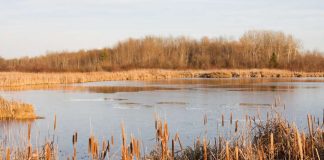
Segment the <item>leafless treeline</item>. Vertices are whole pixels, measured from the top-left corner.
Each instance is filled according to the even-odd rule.
[[[242,69],[257,68],[275,68],[302,71],[324,71],[324,56],[316,51],[302,51],[300,43],[291,36],[281,32],[269,31],[248,31],[238,40],[232,40],[224,38],[210,38],[204,37],[199,40],[192,39],[187,37],[167,38],[148,36],[142,39],[129,39],[119,43],[113,47],[96,50],[90,50],[86,51],[53,53],[43,56],[28,58],[28,57],[16,59],[5,60],[0,58],[0,70],[5,71],[51,72],[60,71],[94,71],[105,70],[110,71],[115,70],[139,68],[150,68],[183,69],[189,68],[200,69],[223,68],[238,68]]]

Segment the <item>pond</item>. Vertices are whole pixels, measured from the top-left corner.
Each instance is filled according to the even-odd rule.
[[[112,135],[116,142],[114,149],[116,153],[120,151],[121,123],[125,126],[127,135],[131,134],[142,140],[143,150],[147,153],[151,150],[151,146],[155,144],[155,115],[168,122],[169,130],[172,137],[178,132],[184,145],[192,145],[195,137],[202,137],[206,133],[209,138],[233,134],[234,126],[229,124],[229,116],[233,113],[233,121],[238,120],[240,127],[245,121],[246,115],[259,115],[262,120],[266,119],[267,112],[275,110],[288,120],[293,121],[301,128],[307,127],[306,115],[311,114],[317,117],[322,121],[324,104],[324,79],[320,78],[272,79],[250,79],[181,79],[154,81],[121,81],[95,82],[79,84],[48,86],[31,86],[13,89],[3,88],[0,92],[1,96],[8,99],[20,100],[34,105],[37,114],[45,118],[32,121],[32,141],[33,145],[41,144],[46,137],[50,138],[54,134],[60,150],[59,157],[65,157],[72,154],[72,136],[74,132],[78,132],[78,154],[80,159],[87,159],[88,138],[92,132],[100,140],[104,138],[109,139]],[[14,121],[0,121],[0,139],[6,138],[8,143],[17,146],[17,138],[27,133],[27,123]],[[57,127],[54,132],[53,126],[55,113],[57,120]],[[224,115],[225,127],[221,126],[222,115]],[[204,118],[206,114],[208,123],[204,126]]]

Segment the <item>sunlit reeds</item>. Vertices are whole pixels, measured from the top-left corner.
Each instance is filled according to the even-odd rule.
[[[114,149],[119,156],[112,156],[111,148],[114,144],[114,137],[99,139],[91,132],[88,141],[88,158],[94,160],[117,159],[127,160],[140,159],[166,160],[181,159],[199,159],[203,160],[218,159],[228,160],[251,159],[322,159],[324,155],[324,139],[323,124],[314,123],[314,116],[310,115],[307,116],[308,122],[308,126],[307,133],[303,130],[298,129],[294,123],[290,123],[281,117],[279,113],[273,111],[267,115],[267,120],[262,120],[253,116],[247,116],[245,122],[235,120],[234,133],[229,136],[220,136],[211,141],[206,136],[194,138],[194,146],[183,146],[180,140],[180,133],[170,133],[168,121],[160,119],[158,115],[155,118],[155,127],[156,147],[152,147],[149,154],[143,154],[141,141],[132,134],[127,133],[124,123],[121,124],[120,141],[115,144],[120,144],[121,146]],[[38,159],[53,160],[57,159],[57,153],[54,142],[46,140],[44,145],[39,148],[37,146],[32,147],[30,142],[31,132],[31,125],[28,123],[27,134],[27,148],[23,151],[17,151],[14,147],[6,146],[2,146],[5,150],[3,154],[6,159]],[[72,160],[78,159],[77,155],[78,131],[72,135],[72,141],[73,149],[71,154]],[[223,125],[224,129],[231,129],[230,125],[234,125],[229,123],[224,124],[225,118],[224,113],[221,117]],[[204,120],[202,124],[207,127],[207,115],[203,115]],[[230,115],[229,120],[234,118]],[[18,154],[21,158],[16,158]]]
[[[11,100],[12,101],[3,99],[5,98],[0,97],[0,119],[33,119],[37,118],[37,117],[34,111],[34,107],[30,104],[23,103]]]
[[[37,73],[15,72],[0,72],[0,87],[13,87],[31,85],[67,84],[76,83],[91,82],[102,81],[125,80],[158,80],[163,79],[186,78],[234,78],[241,77],[239,78],[262,77],[324,77],[324,72],[295,72],[286,70],[270,69],[227,69],[195,70],[178,70],[156,69],[135,69],[127,71],[103,72],[88,72],[84,73],[80,72],[54,73]]]

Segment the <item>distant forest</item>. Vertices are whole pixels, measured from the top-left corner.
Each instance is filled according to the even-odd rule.
[[[235,69],[268,68],[284,69],[296,71],[324,71],[324,55],[317,51],[303,51],[301,45],[292,35],[288,35],[281,32],[269,31],[248,31],[241,36],[238,40],[234,40],[223,38],[212,38],[204,37],[199,40],[193,39],[186,37],[167,38],[150,36],[140,39],[130,39],[120,42],[113,47],[109,48],[89,50],[82,50],[75,52],[58,52],[36,57],[26,57],[15,59],[4,59],[0,57],[0,71],[46,72],[70,72],[109,71],[148,68],[175,69],[222,69],[226,68]]]

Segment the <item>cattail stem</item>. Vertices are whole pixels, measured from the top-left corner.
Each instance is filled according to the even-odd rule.
[[[273,159],[274,157],[273,158],[274,154],[274,144],[273,133],[271,133],[270,136],[270,159]]]
[[[7,148],[6,151],[6,160],[10,160],[10,148]]]
[[[204,125],[208,124],[207,123],[207,115],[205,113],[204,118]]]
[[[203,156],[204,160],[207,160],[207,145],[206,138],[204,138],[203,143],[204,157]]]
[[[232,126],[232,123],[233,115],[231,111],[230,116],[230,123]]]
[[[226,160],[230,160],[229,146],[228,142],[226,142],[226,150],[225,148],[226,152]]]
[[[296,129],[296,134],[298,145],[299,152],[300,158],[302,160],[303,160],[303,149],[301,140],[299,132],[296,126],[295,131]]]
[[[45,160],[51,160],[51,151],[50,144],[48,143],[46,143],[45,148]]]
[[[239,153],[238,146],[235,146],[235,160],[239,160]]]
[[[174,143],[174,139],[172,139],[172,159],[174,159],[175,153],[175,148],[173,147],[175,147]]]
[[[307,117],[308,123],[309,133],[312,139],[313,135],[313,130],[312,123],[312,119],[310,114],[308,114]]]

